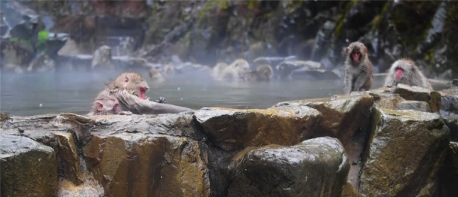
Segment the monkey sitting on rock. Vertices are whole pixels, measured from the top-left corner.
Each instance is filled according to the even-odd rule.
[[[353,91],[367,91],[371,88],[373,80],[373,66],[368,58],[367,49],[363,43],[359,42],[353,42],[347,47],[345,52],[346,56],[345,65],[344,93],[349,94]]]
[[[393,88],[400,83],[412,86],[417,86],[425,88],[431,90],[433,89],[430,83],[426,77],[422,73],[416,65],[414,61],[410,59],[402,58],[404,59],[400,59],[393,63],[385,80],[385,87]]]

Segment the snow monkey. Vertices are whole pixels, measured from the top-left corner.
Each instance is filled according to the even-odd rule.
[[[246,60],[242,59],[237,59],[231,64],[223,69],[220,76],[219,75],[219,80],[225,80],[230,79],[228,80],[235,79],[239,79],[244,78],[250,73],[250,69],[249,64]]]
[[[353,42],[347,47],[345,52],[346,58],[344,65],[345,65],[344,93],[349,94],[353,91],[366,91],[370,89],[372,85],[373,79],[373,66],[368,58],[367,49],[363,43],[359,42]]]
[[[432,86],[426,77],[422,73],[416,65],[413,60],[409,59],[402,58],[393,63],[385,80],[385,87],[393,87],[400,83],[412,86],[417,86],[425,88],[432,90]]]

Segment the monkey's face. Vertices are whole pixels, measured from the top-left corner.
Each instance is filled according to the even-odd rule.
[[[103,99],[95,101],[94,106],[95,104],[95,110],[96,110],[95,114],[103,115],[110,114],[116,114],[120,112],[121,110],[119,103],[116,98],[105,98],[107,99]]]
[[[115,81],[121,85],[118,86],[122,86],[119,88],[126,90],[136,96],[142,99],[146,99],[145,93],[148,91],[149,87],[146,81],[139,74],[135,73],[129,73],[119,76]]]
[[[243,60],[236,60],[235,65],[234,65],[237,70],[239,74],[243,75],[249,72],[250,72],[250,70],[249,63],[247,61]]]
[[[411,73],[414,71],[415,67],[413,66],[413,62],[403,60],[399,60],[395,62],[393,68],[394,69],[392,73],[394,73],[394,77],[396,81],[400,81],[404,79],[409,77],[409,73]]]
[[[365,56],[367,53],[367,48],[362,43],[358,42],[348,45],[350,46],[346,48],[347,59],[348,57],[352,63],[355,64],[359,64],[364,60]]]

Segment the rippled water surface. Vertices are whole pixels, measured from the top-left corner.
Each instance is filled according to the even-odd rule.
[[[155,84],[151,81],[147,81],[151,88],[146,94],[154,101],[161,96],[167,98],[167,103],[184,106],[196,109],[216,106],[238,108],[267,108],[279,102],[284,101],[310,98],[325,97],[342,93],[342,80],[304,81],[281,81],[259,82],[220,82],[212,80],[209,76],[199,75],[193,75],[185,76],[181,75],[170,78],[162,84]],[[1,73],[1,90],[0,111],[16,115],[32,115],[50,113],[70,112],[80,114],[85,114],[90,110],[91,102],[104,87],[104,83],[108,82],[110,78],[114,78],[118,73],[38,73],[17,74]],[[376,80],[374,87],[381,87],[381,80]],[[144,78],[148,80],[147,73],[143,73]]]

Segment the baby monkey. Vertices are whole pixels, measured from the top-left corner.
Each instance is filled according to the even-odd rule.
[[[367,49],[363,43],[359,42],[353,42],[346,48],[345,55],[346,55],[345,66],[344,93],[349,94],[353,91],[366,91],[370,89],[372,85],[373,81],[373,66],[368,58]]]
[[[122,111],[120,104],[119,106],[119,101],[114,97],[109,95],[103,94],[99,94],[95,100],[94,100],[92,108],[88,115],[111,115],[115,114],[124,115],[129,115],[133,113],[129,111]]]
[[[422,73],[416,65],[414,61],[410,59],[400,59],[393,63],[385,80],[385,87],[393,87],[400,83],[412,86],[417,86],[425,88],[432,90],[432,86],[426,77]]]

